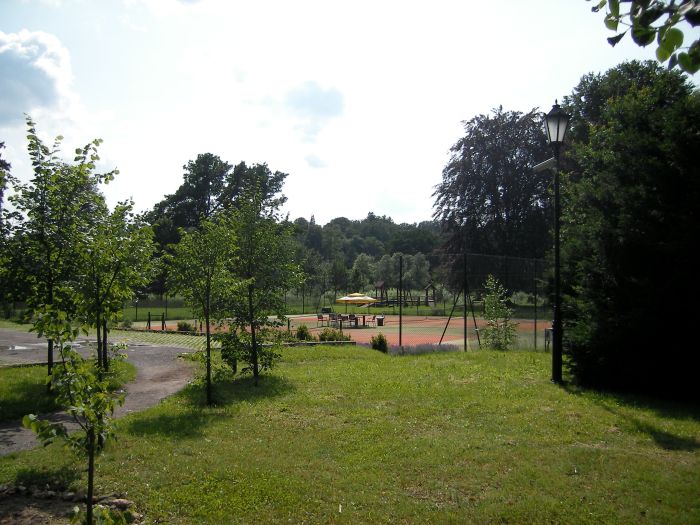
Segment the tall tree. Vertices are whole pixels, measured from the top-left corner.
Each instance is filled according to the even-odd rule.
[[[593,0],[595,4],[591,10],[597,12],[607,6],[604,23],[609,30],[619,32],[622,25],[625,29],[620,33],[606,40],[614,47],[629,31],[634,42],[642,48],[657,41],[656,56],[661,63],[669,61],[669,68],[673,68],[677,65],[684,71],[693,74],[700,70],[700,38],[697,38],[684,47],[685,35],[679,27],[684,22],[693,28],[700,25],[700,0]],[[622,9],[621,4],[629,4],[629,10]]]
[[[181,241],[175,246],[173,255],[167,259],[172,269],[170,275],[169,284],[172,290],[180,293],[198,316],[204,319],[206,334],[206,392],[207,404],[212,405],[211,356],[211,322],[222,317],[227,303],[240,286],[238,281],[231,274],[230,267],[235,264],[235,243],[234,226],[228,221],[221,219],[214,221],[205,220],[201,223],[199,231],[186,232]]]
[[[678,70],[666,71],[653,62],[633,62],[616,67],[600,77],[585,76],[566,102],[575,118],[576,139],[571,145],[567,161],[571,174],[565,178],[565,197],[562,236],[562,277],[565,293],[565,344],[572,370],[580,382],[619,389],[644,390],[658,395],[674,393],[696,397],[695,336],[692,330],[674,329],[695,307],[694,302],[700,292],[694,247],[700,235],[697,207],[700,197],[700,175],[697,162],[698,140],[700,133],[700,96]],[[596,115],[594,120],[584,119],[583,115]]]
[[[196,229],[202,221],[210,218],[221,209],[223,204],[222,195],[232,168],[232,166],[211,153],[199,154],[195,160],[191,160],[183,166],[183,182],[174,194],[166,196],[162,201],[157,204],[149,215],[152,225],[163,218],[169,218],[176,228]]]
[[[500,106],[489,115],[480,115],[464,123],[466,134],[451,148],[452,156],[443,171],[443,180],[435,189],[434,216],[449,235],[448,245],[451,250],[458,252],[464,251],[525,257],[542,257],[550,244],[548,233],[550,221],[547,193],[551,176],[546,173],[533,173],[532,166],[550,156],[538,112],[534,109],[527,113],[505,111]]]
[[[248,168],[253,173],[249,176],[242,173],[241,180],[246,181],[239,193],[231,216],[239,247],[238,256],[231,266],[233,278],[247,283],[233,298],[230,308],[236,329],[249,334],[249,339],[243,339],[243,357],[249,364],[257,386],[261,363],[260,330],[275,324],[270,318],[283,319],[285,311],[285,292],[301,284],[302,280],[301,271],[293,260],[293,225],[281,221],[279,208],[285,199],[283,195],[269,194],[269,188],[260,182],[264,180],[284,179],[284,174],[272,174],[266,165],[255,165]],[[269,364],[269,360],[263,360],[263,367]]]
[[[34,122],[28,116],[28,148],[33,168],[33,176],[28,184],[17,184],[11,201],[22,219],[15,227],[13,235],[23,238],[23,245],[26,250],[26,263],[23,267],[30,288],[27,300],[30,313],[44,307],[70,312],[75,312],[73,281],[78,272],[76,257],[71,256],[76,252],[80,238],[87,231],[91,216],[96,207],[95,195],[99,184],[111,180],[118,170],[102,174],[95,171],[98,159],[97,148],[102,141],[97,139],[76,151],[75,164],[68,164],[59,158],[61,137],[56,137],[52,147],[46,146],[37,135]],[[53,366],[53,339],[48,339],[47,350],[49,375]]]

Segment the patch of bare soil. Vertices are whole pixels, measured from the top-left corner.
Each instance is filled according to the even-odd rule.
[[[0,525],[68,525],[76,503],[71,501],[65,501],[58,499],[39,499],[32,497],[14,495],[12,496],[0,496]]]

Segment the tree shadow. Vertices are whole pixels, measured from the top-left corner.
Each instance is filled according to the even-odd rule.
[[[79,470],[68,466],[54,468],[38,467],[21,468],[16,472],[14,482],[15,486],[35,487],[41,489],[49,488],[55,491],[66,491],[76,481],[80,479]]]
[[[693,437],[680,436],[661,429],[632,415],[626,414],[615,407],[621,406],[631,408],[650,410],[660,417],[679,420],[691,420],[700,423],[700,407],[690,403],[656,399],[643,395],[638,395],[583,388],[572,384],[566,384],[562,387],[569,393],[580,396],[586,393],[593,392],[600,395],[592,401],[605,410],[625,421],[639,431],[649,435],[659,447],[671,451],[694,451],[700,449],[700,441]]]
[[[295,388],[288,379],[273,375],[260,376],[258,387],[252,377],[240,377],[233,380],[218,379],[212,383],[213,406],[206,405],[206,384],[202,381],[197,381],[188,385],[178,396],[185,402],[173,413],[162,413],[152,414],[148,412],[133,415],[122,423],[125,431],[131,434],[139,436],[155,435],[182,438],[194,438],[203,436],[202,430],[210,423],[222,417],[221,408],[240,402],[254,403],[262,400],[285,395]]]
[[[28,378],[15,382],[10,392],[0,400],[0,423],[21,419],[25,415],[30,413],[41,414],[58,410],[58,408],[53,397],[47,395],[45,383],[42,381],[38,382]]]

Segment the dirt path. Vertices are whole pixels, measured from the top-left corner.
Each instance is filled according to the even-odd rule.
[[[162,399],[182,389],[193,376],[194,368],[192,364],[175,358],[184,349],[170,347],[134,344],[130,344],[128,351],[128,359],[137,369],[136,379],[127,385],[125,403],[115,411],[116,417],[143,410],[156,404]],[[0,365],[47,362],[46,342],[37,339],[36,334],[5,329],[0,329]],[[21,421],[12,422],[0,423],[0,456],[14,452],[29,449],[39,445],[33,433],[21,426]],[[87,348],[87,337],[77,340],[77,350],[85,356],[95,351]],[[68,421],[66,414],[53,414],[52,419]]]

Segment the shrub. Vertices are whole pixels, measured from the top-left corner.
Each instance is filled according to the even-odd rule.
[[[487,346],[499,350],[507,350],[510,345],[512,345],[516,338],[517,323],[512,322],[511,318],[513,311],[507,306],[505,289],[493,275],[489,275],[485,284],[486,293],[484,299],[484,317],[487,321],[487,326],[483,331],[484,339]]]
[[[386,353],[388,352],[388,343],[386,337],[382,333],[378,333],[378,334],[372,337],[370,342],[372,348],[381,352]]]
[[[186,321],[178,321],[177,324],[177,330],[183,332],[194,332],[195,330],[192,324]]]
[[[123,321],[122,319],[121,326],[123,328],[131,328],[133,324],[132,320],[130,319],[124,319]]]
[[[306,325],[302,324],[302,325],[298,326],[296,332],[296,339],[303,341],[313,341],[314,339],[313,335],[311,334],[309,329]]]
[[[350,337],[345,335],[337,329],[329,328],[325,328],[319,335],[319,341],[350,341],[351,339]]]

